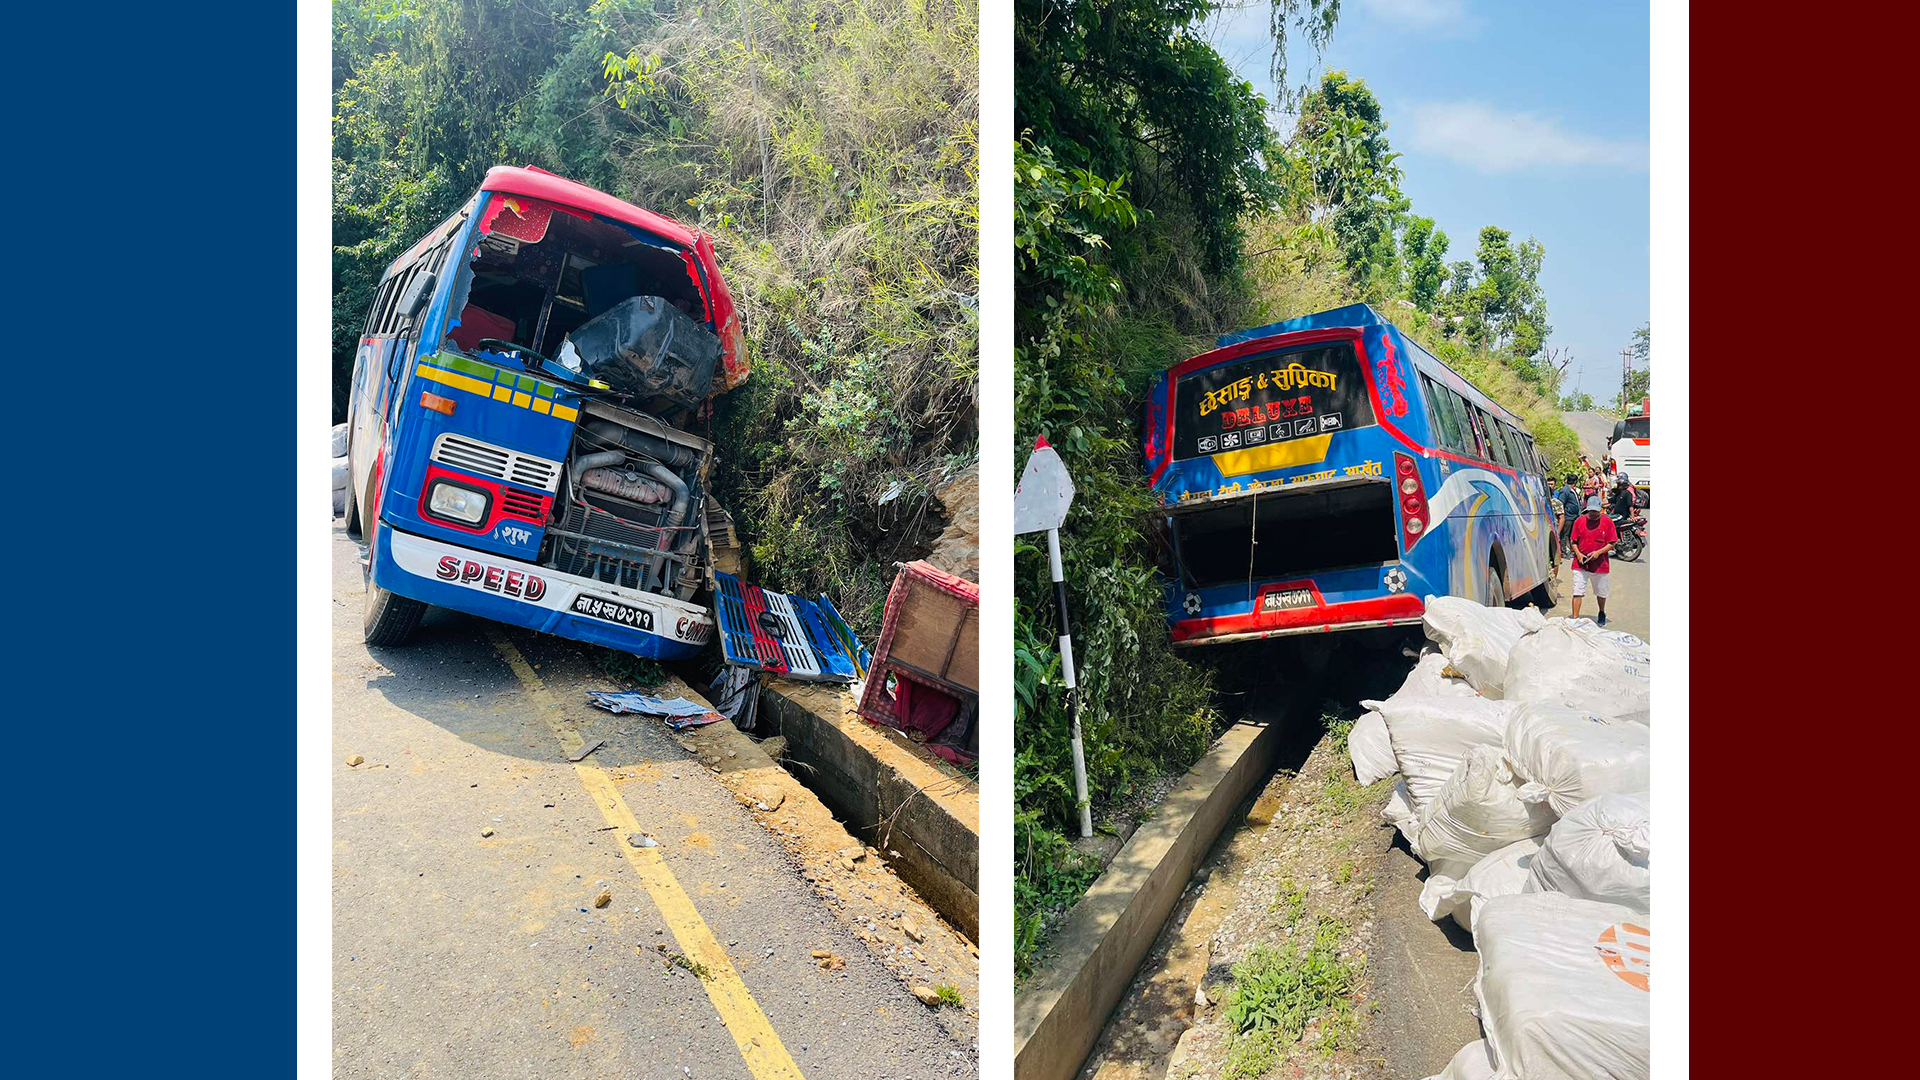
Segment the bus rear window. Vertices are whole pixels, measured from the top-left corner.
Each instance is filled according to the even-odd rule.
[[[1627,417],[1623,422],[1623,437],[1631,439],[1650,439],[1650,417],[1643,416]]]
[[[1352,344],[1342,343],[1258,354],[1181,377],[1175,388],[1173,456],[1176,460],[1371,425],[1375,422],[1367,389]]]

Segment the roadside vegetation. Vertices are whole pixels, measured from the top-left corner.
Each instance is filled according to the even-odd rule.
[[[1167,642],[1140,459],[1141,392],[1153,374],[1211,345],[1218,334],[1365,300],[1523,419],[1556,472],[1578,463],[1578,439],[1560,417],[1560,387],[1572,357],[1545,347],[1551,328],[1539,278],[1545,248],[1490,223],[1461,248],[1410,204],[1385,114],[1360,73],[1332,71],[1299,86],[1288,81],[1287,44],[1322,49],[1336,26],[1339,5],[1318,0],[1273,0],[1274,72],[1289,114],[1279,119],[1195,30],[1217,6],[1205,0],[1017,0],[1015,20],[1015,400],[1015,476],[1041,434],[1060,450],[1079,492],[1062,534],[1089,779],[1096,821],[1147,783],[1191,764],[1225,723],[1206,664],[1174,653]],[[1068,735],[1070,725],[1044,541],[1029,537],[1015,546],[1016,970],[1022,978],[1044,957],[1046,931],[1098,872],[1068,841],[1075,822]]]
[[[746,332],[753,371],[746,385],[716,400],[706,433],[719,446],[719,497],[735,518],[761,584],[803,593],[827,591],[863,636],[876,636],[894,561],[919,557],[945,522],[932,490],[977,456],[977,6],[974,0],[816,0],[800,7],[761,0],[336,0],[333,9],[334,413],[342,421],[358,331],[380,274],[393,258],[462,203],[494,164],[535,164],[711,232]]]

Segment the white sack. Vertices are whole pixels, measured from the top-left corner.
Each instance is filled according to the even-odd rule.
[[[1541,845],[1540,838],[1535,837],[1514,842],[1484,857],[1460,878],[1431,873],[1422,890],[1419,903],[1424,913],[1435,923],[1449,916],[1464,929],[1472,930],[1475,918],[1487,899],[1497,896],[1512,895],[1524,891],[1531,876],[1531,864]]]
[[[1592,799],[1605,794],[1649,791],[1650,731],[1645,724],[1614,719],[1552,703],[1530,702],[1517,706],[1504,735],[1505,754],[1516,773],[1528,782],[1519,792],[1524,799],[1547,801],[1556,814],[1564,815]]]
[[[1481,963],[1475,983],[1480,1018],[1497,1064],[1494,1080],[1646,1080],[1650,1071],[1648,967],[1649,918],[1628,908],[1555,894],[1524,893],[1488,900],[1476,921],[1474,936]]]
[[[1554,620],[1538,631],[1523,638],[1511,649],[1500,692],[1491,695],[1513,701],[1557,703],[1615,719],[1650,722],[1651,655],[1644,642],[1632,635],[1601,630],[1585,620]]]
[[[1624,905],[1638,911],[1650,911],[1650,796],[1645,793],[1601,796],[1577,808],[1554,825],[1534,859],[1527,888],[1528,892],[1558,892],[1589,900]]]
[[[1416,811],[1424,810],[1455,771],[1470,748],[1483,745],[1501,747],[1515,706],[1482,698],[1403,698],[1398,695],[1386,702],[1362,701],[1361,706],[1380,712],[1388,729],[1397,768],[1406,781],[1410,802]]]
[[[343,423],[332,426],[330,436],[330,458],[344,458],[347,454],[347,445],[349,424]]]
[[[1427,697],[1474,697],[1478,693],[1465,679],[1446,675],[1450,663],[1445,654],[1429,647],[1421,655],[1394,697],[1420,698]]]
[[[1490,1046],[1484,1038],[1465,1045],[1451,1060],[1443,1072],[1426,1080],[1491,1080],[1497,1074]]]
[[[1370,785],[1394,773],[1397,769],[1390,736],[1384,719],[1379,712],[1369,710],[1354,723],[1347,736],[1349,751],[1357,781],[1363,785]]]
[[[1434,800],[1420,812],[1419,826],[1411,844],[1415,853],[1429,864],[1431,874],[1460,878],[1484,857],[1517,841],[1544,834],[1555,822],[1547,805],[1522,801],[1517,791],[1522,782],[1513,774],[1498,746],[1473,746]]]
[[[345,511],[346,494],[349,481],[348,459],[344,457],[336,457],[332,462],[332,493],[333,513],[342,515]]]
[[[1413,808],[1408,792],[1406,781],[1403,779],[1397,782],[1381,812],[1382,818],[1394,826],[1411,846],[1418,823],[1419,815]]]
[[[1427,637],[1438,645],[1453,667],[1461,672],[1474,689],[1487,696],[1500,697],[1511,650],[1526,635],[1543,628],[1547,621],[1536,608],[1491,608],[1454,596],[1427,596],[1423,622]]]

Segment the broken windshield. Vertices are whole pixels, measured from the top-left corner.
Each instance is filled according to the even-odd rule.
[[[447,339],[463,352],[473,352],[481,341],[491,339],[527,348],[543,357],[556,357],[566,337],[581,326],[633,297],[657,297],[698,325],[710,323],[710,313],[687,253],[642,232],[562,206],[523,196],[494,196],[481,217],[480,237],[463,275],[464,292],[454,296]]]

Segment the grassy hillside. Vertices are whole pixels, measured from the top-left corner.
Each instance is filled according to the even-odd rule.
[[[664,0],[337,0],[334,7],[335,418],[340,420],[359,325],[383,266],[470,195],[487,168],[500,163],[540,165],[714,233],[719,259],[742,316],[754,370],[746,385],[718,400],[710,425],[723,463],[719,494],[740,523],[759,581],[777,588],[831,592],[858,629],[875,634],[893,560],[918,557],[943,523],[931,488],[977,455],[977,6],[970,0],[811,0],[805,6],[750,0],[682,4]]]

